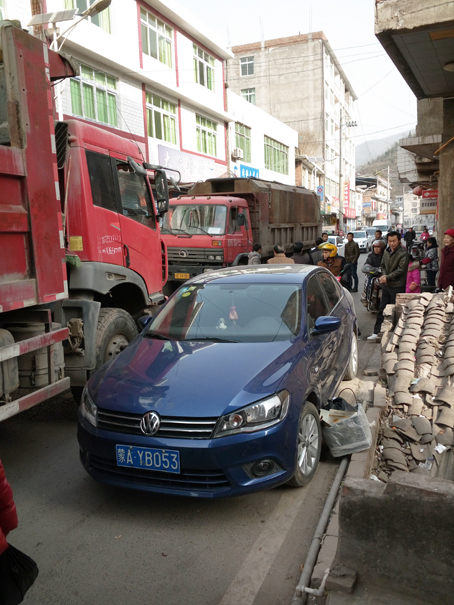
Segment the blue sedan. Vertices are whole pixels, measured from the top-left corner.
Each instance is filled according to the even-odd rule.
[[[341,380],[355,378],[357,366],[357,322],[352,298],[325,268],[303,265],[270,265],[227,269],[203,274],[186,282],[167,302],[126,349],[92,376],[84,390],[79,412],[78,437],[82,464],[94,479],[117,486],[170,494],[201,497],[226,497],[271,488],[286,482],[295,487],[305,486],[316,472],[321,450],[321,430],[319,410],[323,402],[333,397]]]

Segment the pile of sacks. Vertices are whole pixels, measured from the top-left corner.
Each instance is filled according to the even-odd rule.
[[[426,293],[414,298],[402,307],[402,314],[393,332],[384,335],[385,343],[382,366],[388,386],[389,414],[383,421],[377,451],[378,464],[376,471],[377,477],[385,482],[394,470],[436,475],[444,455],[451,450],[454,443],[454,308],[450,292],[433,295]]]

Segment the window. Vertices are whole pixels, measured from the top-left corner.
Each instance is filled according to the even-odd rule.
[[[155,229],[155,217],[152,209],[151,198],[146,183],[145,177],[139,175],[135,173],[128,163],[116,160],[116,164],[122,213],[126,216],[148,227]]]
[[[176,105],[163,99],[157,95],[150,93],[146,93],[147,115],[147,128],[148,136],[174,144],[176,144]]]
[[[242,98],[254,105],[256,104],[255,88],[248,88],[250,89],[245,89],[241,90],[241,94]]]
[[[252,56],[248,57],[244,57],[240,59],[241,71],[241,76],[254,75],[254,58],[255,57]]]
[[[326,132],[329,132],[329,118],[328,113],[325,113],[325,128]]]
[[[4,0],[0,0],[0,20],[4,20],[6,18],[5,11]]]
[[[266,136],[264,137],[265,153],[265,168],[277,172],[284,174],[289,174],[288,169],[288,156],[289,148],[286,146]]]
[[[81,65],[81,71],[80,76],[76,79],[71,79],[70,86],[72,113],[79,116],[94,120],[117,127],[118,123],[117,116],[117,96],[116,92],[117,82],[116,78],[85,65]]]
[[[334,121],[331,117],[331,136],[334,136]]]
[[[216,137],[217,135],[217,123],[210,120],[199,115],[196,115],[197,150],[202,153],[216,157],[217,153]]]
[[[251,162],[251,130],[250,128],[239,123],[235,123],[235,147],[243,149],[243,158],[245,162]]]
[[[97,206],[113,212],[117,212],[116,197],[115,188],[113,180],[111,161],[110,156],[90,151],[86,151],[87,164],[91,188],[93,204]]]
[[[110,34],[111,32],[110,7],[108,7],[96,15],[92,17],[88,17],[88,20],[105,31]],[[66,9],[70,9],[77,8],[79,9],[78,13],[79,15],[88,9],[96,0],[65,0],[64,4]]]
[[[315,325],[315,321],[320,317],[329,315],[329,312],[323,292],[317,277],[315,275],[309,279],[306,289],[307,305],[307,320],[309,329],[313,329]]]
[[[150,13],[141,7],[141,22],[142,44],[142,52],[158,60],[169,67],[172,67],[172,56],[173,34],[173,29]]]
[[[340,300],[342,296],[339,284],[330,274],[324,273],[319,273],[317,276],[320,280],[323,289],[325,293],[328,300],[330,311],[333,310]],[[342,244],[342,240],[343,239],[339,238],[340,242],[337,243],[338,246]]]
[[[212,91],[214,91],[214,69],[215,61],[213,57],[194,44],[193,47],[193,56],[194,74],[195,82],[207,88]]]

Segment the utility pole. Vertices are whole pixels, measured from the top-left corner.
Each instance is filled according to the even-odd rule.
[[[344,201],[344,194],[343,171],[343,125],[342,121],[344,116],[342,106],[340,109],[340,136],[339,159],[339,220],[342,231],[343,229]],[[356,121],[346,121],[346,127],[356,127],[357,125]]]
[[[387,171],[387,220],[391,222],[390,202],[390,185],[389,181],[390,177],[390,169],[388,164]]]

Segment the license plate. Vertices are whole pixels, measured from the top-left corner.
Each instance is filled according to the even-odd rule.
[[[180,458],[179,451],[162,449],[146,448],[134,446],[122,445],[116,444],[116,450],[117,466],[130,467],[149,470],[168,472],[175,473],[180,473]]]
[[[190,278],[190,274],[188,273],[175,273],[175,279],[180,279],[187,280]]]

